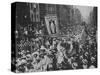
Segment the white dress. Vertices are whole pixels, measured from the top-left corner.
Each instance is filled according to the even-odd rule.
[[[55,33],[55,29],[54,31],[55,27],[54,25],[51,21],[51,30],[54,34]]]
[[[64,59],[63,58],[63,52],[61,51],[62,49],[61,45],[60,47],[60,42],[57,46],[57,50],[58,50],[56,57],[57,55],[57,63],[61,64]]]

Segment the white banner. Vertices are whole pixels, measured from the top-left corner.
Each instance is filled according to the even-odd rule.
[[[58,33],[58,29],[57,16],[55,16],[47,15],[49,16],[45,16],[45,21],[47,29],[49,34],[54,34]]]

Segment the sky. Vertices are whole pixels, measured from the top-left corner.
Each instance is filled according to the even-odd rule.
[[[79,9],[83,18],[82,17],[83,21],[84,21],[88,22],[88,18],[90,13],[93,9],[93,7],[89,6],[72,6]]]

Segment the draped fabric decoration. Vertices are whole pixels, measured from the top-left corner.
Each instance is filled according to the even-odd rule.
[[[40,22],[40,16],[39,13],[40,15],[39,10],[39,4],[34,3],[30,3],[29,5],[30,9],[30,18],[32,22]]]

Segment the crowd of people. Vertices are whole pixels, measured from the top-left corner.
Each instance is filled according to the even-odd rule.
[[[95,38],[93,38],[87,34],[86,33],[87,37],[84,39],[86,40],[82,39],[83,35],[81,33],[82,38],[73,34],[72,33],[73,37],[71,36],[65,36],[61,37],[49,35],[48,36],[44,35],[40,35],[42,34],[41,29],[39,30],[35,29],[32,34],[33,34],[31,38],[30,37],[28,32],[27,29],[24,29],[23,33],[24,37],[21,38],[21,36],[17,35],[20,33],[17,31],[16,32],[16,36],[17,42],[16,46],[17,50],[16,67],[16,72],[26,72],[49,71],[62,70],[77,69],[81,69],[96,68],[97,66],[97,39]],[[84,40],[81,44],[80,42],[83,40]],[[29,30],[32,31],[32,29]],[[84,31],[80,32],[83,33],[83,32]],[[20,39],[18,38],[20,37]],[[80,38],[76,38],[78,37]]]

